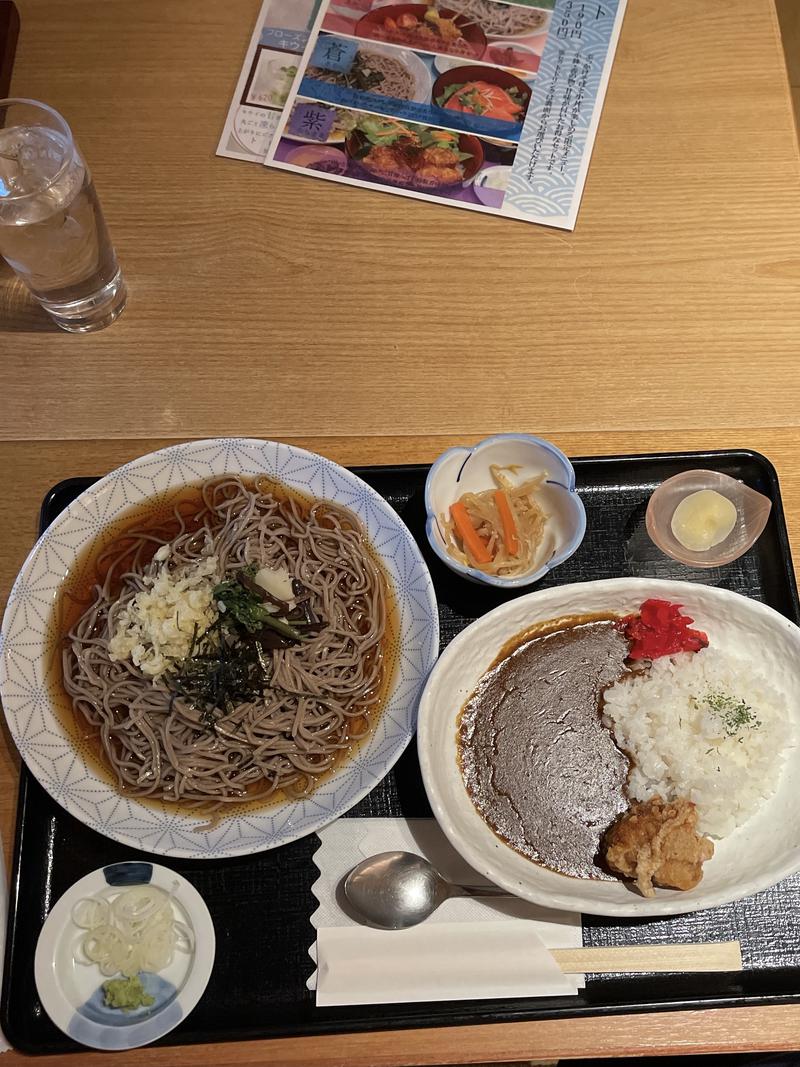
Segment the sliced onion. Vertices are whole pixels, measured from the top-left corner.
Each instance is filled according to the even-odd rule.
[[[193,947],[193,934],[184,924],[175,920],[172,905],[172,894],[150,885],[133,886],[119,894],[110,903],[105,896],[84,899],[76,903],[71,916],[75,924],[87,932],[77,947],[76,958],[82,963],[81,954],[89,961],[97,964],[104,975],[109,976],[120,973],[126,977],[132,977],[142,971],[157,972],[171,964],[175,950],[190,952]]]
[[[158,919],[159,915],[166,912],[171,923],[172,914],[168,895],[158,888],[148,885],[134,886],[118,896],[111,905],[111,911],[115,920],[120,927],[133,930],[145,927],[153,921]]]
[[[84,929],[91,929],[103,923],[107,923],[109,919],[109,902],[99,896],[94,898],[84,898],[76,902],[72,909],[72,920],[78,926]]]
[[[192,930],[185,924],[177,920],[174,925],[176,930],[177,938],[175,947],[179,950],[188,953],[194,951],[194,935]]]

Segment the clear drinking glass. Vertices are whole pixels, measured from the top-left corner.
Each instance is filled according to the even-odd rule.
[[[124,308],[127,292],[90,174],[64,118],[49,106],[28,99],[0,100],[0,253],[62,330],[84,332],[100,329],[112,323]]]

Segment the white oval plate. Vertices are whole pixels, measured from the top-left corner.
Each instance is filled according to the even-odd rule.
[[[747,823],[716,845],[715,857],[705,865],[703,881],[692,891],[657,889],[655,898],[644,899],[623,883],[568,878],[533,863],[500,840],[478,814],[465,788],[457,761],[456,718],[478,681],[510,638],[536,623],[564,615],[608,611],[626,613],[638,610],[643,601],[653,596],[681,604],[700,629],[706,631],[713,646],[750,661],[757,656],[761,672],[785,696],[796,734],[800,736],[800,629],[777,612],[756,601],[722,589],[686,582],[624,578],[562,586],[528,594],[498,607],[465,629],[448,645],[431,673],[419,705],[418,748],[424,783],[434,814],[453,846],[478,871],[513,894],[547,907],[595,914],[639,917],[683,913],[718,906],[765,889],[800,869],[800,808],[796,800],[796,783],[800,774],[800,748],[796,745],[787,754],[776,792]]]
[[[135,460],[109,474],[78,497],[50,526],[30,553],[11,591],[0,638],[0,696],[10,731],[28,768],[55,800],[87,826],[126,845],[156,854],[196,858],[216,858],[255,853],[298,839],[333,821],[364,797],[388,773],[414,734],[419,693],[438,653],[438,612],[430,575],[412,535],[389,504],[360,478],[329,460],[299,448],[275,442],[231,438],[178,444]],[[60,635],[55,631],[53,606],[62,584],[87,544],[111,539],[125,526],[130,507],[157,496],[161,504],[202,479],[236,473],[246,477],[264,474],[308,496],[338,502],[359,516],[395,590],[400,630],[394,680],[388,699],[369,738],[307,798],[225,816],[212,830],[198,830],[208,819],[164,803],[143,803],[119,793],[109,771],[106,778],[69,735],[53,708],[61,683],[51,664]]]
[[[43,1006],[51,1020],[67,1035],[83,1045],[102,1050],[130,1049],[152,1042],[172,1030],[192,1011],[206,988],[215,959],[215,932],[208,909],[196,889],[177,873],[159,865],[136,861],[116,863],[94,871],[78,881],[57,901],[47,917],[37,944],[34,965],[36,987]],[[72,920],[72,909],[80,899],[102,893],[112,898],[128,886],[151,883],[169,893],[174,890],[173,909],[176,918],[190,927],[194,935],[194,950],[189,953],[177,952],[171,964],[157,975],[145,973],[143,980],[144,990],[156,998],[154,1005],[129,1012],[106,1007],[103,1002],[102,985],[105,979],[96,965],[86,965],[75,961],[75,950],[85,933]]]

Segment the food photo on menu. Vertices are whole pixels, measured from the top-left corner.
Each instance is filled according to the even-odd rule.
[[[322,0],[264,163],[356,186],[381,187],[388,192],[570,229],[574,222],[624,7],[618,0],[604,0],[587,12],[587,5],[543,0],[534,4],[488,0],[432,0],[428,3],[398,4],[374,0]]]
[[[486,61],[492,64],[519,67],[534,73],[538,68],[552,16],[553,0],[543,0],[534,4],[499,3],[493,0],[448,0],[444,3],[402,4],[385,3],[380,0],[345,0],[345,3],[331,3],[322,21],[322,27],[329,31],[457,57],[466,61]]]
[[[324,31],[318,37],[300,83],[299,93],[275,151],[275,159],[306,169],[491,208],[500,208],[531,96],[552,13],[545,8],[498,6],[489,0],[457,1],[453,7],[441,9],[435,5],[331,4],[321,22]],[[504,60],[519,64],[516,69],[498,65]]]
[[[516,144],[393,118],[298,99],[274,157],[298,167],[331,175],[346,175],[356,180],[443,197],[472,204],[501,205],[504,191],[503,182],[516,152]],[[326,132],[324,143],[320,143],[320,135]]]
[[[385,0],[299,0],[289,21],[278,0],[264,0],[217,152],[329,181],[565,229],[574,228],[625,10],[625,0],[531,0],[431,0],[425,3],[398,4]]]
[[[306,169],[491,207],[500,207],[531,97],[551,15],[548,10],[502,7],[474,0],[459,12],[430,5],[372,5],[367,11],[336,4],[322,18],[322,29],[339,28],[340,34],[321,32],[316,40],[274,158]],[[516,70],[495,65],[503,58],[521,64]]]

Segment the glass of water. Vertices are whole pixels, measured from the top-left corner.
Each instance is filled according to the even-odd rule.
[[[78,149],[67,123],[55,110],[42,103],[21,99],[0,100],[0,253],[58,325],[69,332],[86,332],[103,328],[114,321],[126,305],[126,289],[89,170]]]

